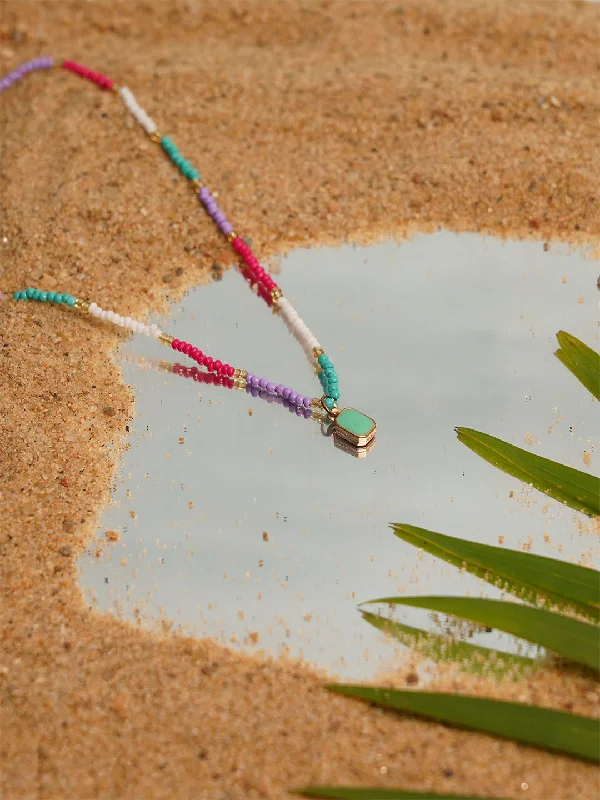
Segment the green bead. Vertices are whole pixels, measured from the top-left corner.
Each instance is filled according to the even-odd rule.
[[[325,397],[323,401],[323,403],[328,410],[332,410],[333,409],[335,405],[335,400],[330,397]]]
[[[55,298],[54,302],[58,304],[61,304],[63,301],[63,295],[59,293],[58,292],[55,296]]]
[[[29,287],[26,291],[27,298],[30,299],[34,296],[34,294],[35,290],[33,288]]]

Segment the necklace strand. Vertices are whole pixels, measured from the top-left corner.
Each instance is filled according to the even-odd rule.
[[[317,361],[323,394],[320,399],[300,394],[293,389],[239,369],[206,355],[198,348],[161,331],[156,325],[148,325],[103,309],[98,305],[68,295],[31,288],[13,293],[16,300],[31,299],[65,304],[91,314],[98,318],[152,337],[175,350],[184,353],[218,377],[235,380],[280,397],[294,406],[307,408],[323,406],[328,413],[335,410],[340,396],[337,372],[317,339],[284,296],[280,288],[259,263],[249,246],[235,231],[208,188],[203,184],[200,174],[180,153],[170,138],[160,134],[157,125],[139,104],[131,90],[125,86],[118,86],[107,76],[93,71],[73,61],[55,61],[50,57],[39,57],[21,65],[0,80],[0,93],[31,72],[58,66],[91,81],[103,89],[117,93],[127,109],[153,142],[158,144],[186,179],[190,181],[203,207],[243,261],[240,271],[255,293],[278,312],[309,358]]]

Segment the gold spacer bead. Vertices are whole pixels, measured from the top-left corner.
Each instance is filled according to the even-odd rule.
[[[164,370],[165,371],[173,372],[173,365],[172,363],[167,361],[161,360],[159,365],[160,369]]]
[[[320,398],[312,398],[311,401],[311,406],[314,408],[322,408]]]
[[[313,358],[318,359],[320,355],[324,355],[324,351],[323,349],[319,347],[315,347],[314,349],[313,347]]]
[[[170,335],[163,332],[159,335],[159,341],[169,347],[171,347],[175,337]]]
[[[149,137],[151,141],[159,145],[163,137],[158,130],[149,135]]]
[[[192,181],[191,179],[191,184],[193,187],[194,191],[199,191],[203,186],[203,182],[199,179],[193,179]]]
[[[89,304],[86,300],[76,299],[75,307],[85,313],[89,313]]]
[[[236,235],[235,231],[231,231],[227,236],[227,241],[231,243],[233,240],[233,239],[237,238],[237,233]]]
[[[271,297],[274,305],[276,305],[278,301],[283,295],[282,290],[278,287],[276,287],[271,290]]]

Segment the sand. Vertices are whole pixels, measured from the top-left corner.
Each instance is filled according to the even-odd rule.
[[[85,317],[54,307],[14,303],[5,296],[29,285],[69,291],[129,314],[143,314],[205,279],[213,260],[226,262],[227,250],[163,155],[129,120],[117,97],[62,71],[32,75],[2,94],[2,258],[0,318],[2,649],[2,796],[6,798],[284,798],[287,788],[313,782],[408,786],[495,796],[590,800],[597,795],[597,768],[570,759],[386,713],[324,692],[321,677],[300,664],[234,654],[210,641],[157,636],[88,610],[78,586],[75,559],[89,540],[108,493],[133,403],[112,356],[122,336]],[[578,3],[392,2],[142,2],[2,1],[1,73],[38,54],[74,58],[127,84],[184,154],[201,169],[239,233],[252,236],[256,252],[263,257],[297,246],[404,235],[410,231],[446,228],[597,244],[600,236],[598,46],[600,7]],[[598,714],[598,685],[583,674],[554,672],[522,682],[497,684],[444,674],[438,686]]]

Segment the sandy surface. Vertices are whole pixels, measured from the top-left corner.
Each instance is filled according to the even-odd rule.
[[[436,227],[594,242],[600,237],[598,47],[600,7],[571,3],[311,2],[40,2],[2,1],[2,73],[34,55],[48,54],[80,60],[130,86],[160,126],[204,175],[240,234],[252,235],[258,255],[309,243],[371,238]],[[120,335],[63,308],[0,301],[2,655],[2,764],[3,798],[281,798],[287,788],[315,781],[423,787],[498,796],[590,800],[597,792],[595,767],[491,739],[391,715],[323,692],[319,677],[298,665],[242,657],[207,641],[160,638],[88,611],[78,588],[75,560],[95,527],[132,409],[131,397],[111,359]],[[6,294],[31,285],[87,296],[122,313],[142,314],[201,280],[212,263],[229,252],[163,155],[131,124],[118,98],[62,71],[32,75],[2,94],[2,291]],[[523,683],[494,685],[441,676],[440,685],[597,714],[598,686],[586,676],[552,674]]]

